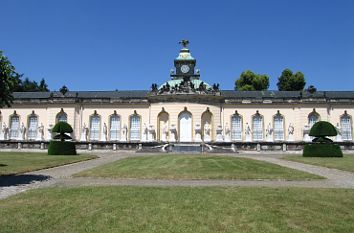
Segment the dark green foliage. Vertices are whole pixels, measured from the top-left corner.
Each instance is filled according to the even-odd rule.
[[[311,136],[318,137],[335,136],[337,135],[337,131],[335,127],[330,123],[326,121],[320,121],[316,123],[312,126],[312,127],[309,134]]]
[[[75,143],[70,141],[55,141],[51,140],[48,146],[48,155],[77,155],[76,150]]]
[[[68,123],[64,122],[59,122],[53,127],[52,132],[57,133],[59,134],[54,136],[55,139],[61,139],[59,140],[64,141],[66,139],[71,139],[71,137],[65,134],[68,133],[72,133],[73,131],[72,127]]]
[[[294,75],[293,72],[289,69],[288,68],[284,70],[278,80],[277,87],[278,85],[278,90],[283,91],[300,91],[304,89],[306,82],[304,76],[305,75],[301,72],[296,72]]]
[[[265,75],[256,74],[249,70],[245,71],[241,74],[239,79],[235,81],[235,90],[244,91],[254,91],[267,90],[269,86],[269,76]]]
[[[70,90],[64,85],[59,89],[59,93],[60,92],[64,95]]]
[[[325,121],[319,121],[313,125],[310,131],[309,135],[315,137],[313,140],[314,144],[307,144],[304,146],[303,155],[305,157],[343,157],[343,155],[339,145],[332,143],[334,142],[330,139],[326,137],[329,136],[335,136],[337,135],[337,131],[335,127],[330,123]]]
[[[304,146],[303,155],[305,157],[343,157],[343,154],[338,144],[328,143],[316,143],[314,144],[307,144]]]
[[[10,107],[11,103],[12,103],[13,99],[12,93],[20,80],[21,75],[16,72],[14,67],[8,59],[8,58],[4,56],[2,51],[0,51],[0,108],[6,106]]]

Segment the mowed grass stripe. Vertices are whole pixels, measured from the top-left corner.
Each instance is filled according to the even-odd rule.
[[[277,188],[186,188],[180,187],[168,188],[146,187],[82,187],[80,188],[55,188],[34,190],[0,201],[0,220],[1,232],[54,232],[136,232],[140,233],[149,232],[180,232],[213,233],[217,232],[234,233],[244,232],[291,233],[299,232],[314,233],[345,233],[354,232],[354,190],[336,189]]]
[[[318,176],[300,171],[260,161],[249,159],[224,156],[194,155],[158,155],[154,156],[147,156],[128,158],[88,170],[75,174],[74,176],[95,177],[118,178],[165,179],[276,179],[297,180],[322,178]]]
[[[354,155],[343,155],[345,156],[339,158],[337,157],[305,157],[297,155],[292,155],[294,156],[286,156],[282,159],[298,162],[314,165],[337,169],[345,171],[354,172]]]
[[[39,153],[17,152],[0,152],[0,175],[5,175],[18,174],[37,170],[59,166],[63,165],[77,162],[91,159],[96,158],[96,156],[90,155],[69,155],[65,156],[53,155],[48,155],[45,153]]]

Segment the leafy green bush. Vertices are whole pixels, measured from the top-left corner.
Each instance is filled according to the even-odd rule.
[[[338,144],[328,143],[316,143],[314,144],[307,144],[304,146],[303,155],[305,157],[343,157],[343,154]]]
[[[59,133],[53,137],[55,138],[53,139],[60,139],[61,141],[65,141],[65,139],[71,139],[71,137],[66,133],[72,133],[73,131],[72,127],[68,123],[64,122],[59,122],[53,127],[52,132],[57,133]]]
[[[337,135],[337,131],[335,127],[330,123],[326,121],[320,121],[316,123],[312,126],[312,127],[309,134],[310,136],[319,137],[335,136]]]
[[[313,125],[310,131],[309,135],[315,137],[312,141],[315,143],[311,144],[307,144],[304,146],[303,155],[305,157],[343,157],[343,154],[341,150],[339,145],[335,144],[333,144],[333,141],[329,138],[326,137],[329,136],[335,136],[337,135],[337,131],[335,127],[330,123],[325,121],[319,121]]]
[[[70,141],[57,141],[51,140],[48,146],[48,155],[75,155],[77,154],[76,150],[75,143]]]

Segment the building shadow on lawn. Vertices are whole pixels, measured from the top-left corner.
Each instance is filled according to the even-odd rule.
[[[26,175],[22,174],[24,175],[10,175],[0,176],[0,187],[16,186],[29,184],[33,182],[40,181],[45,181],[50,179],[51,178],[50,176],[40,175]]]

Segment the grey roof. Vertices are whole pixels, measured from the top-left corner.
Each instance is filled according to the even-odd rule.
[[[228,99],[285,99],[300,99],[307,98],[320,99],[318,98],[325,99],[354,99],[354,91],[318,91],[312,94],[306,91],[268,91],[270,90],[264,91],[244,91],[226,90],[222,90],[221,95]]]
[[[304,91],[245,91],[225,90],[221,90],[221,95],[227,99],[306,99],[354,99],[354,91],[318,91],[312,94],[308,92]],[[67,92],[64,97],[59,91],[51,92],[15,92],[14,95],[15,99],[37,99],[60,98],[69,98],[92,99],[146,99],[149,93],[149,90],[126,90],[122,91],[71,91]]]
[[[149,91],[141,90],[131,90],[127,91],[70,91],[65,94],[65,96],[61,93],[57,91],[51,92],[14,92],[14,99],[37,99],[58,98],[72,98],[95,99],[130,99],[128,98],[137,99],[142,99],[146,97]]]

